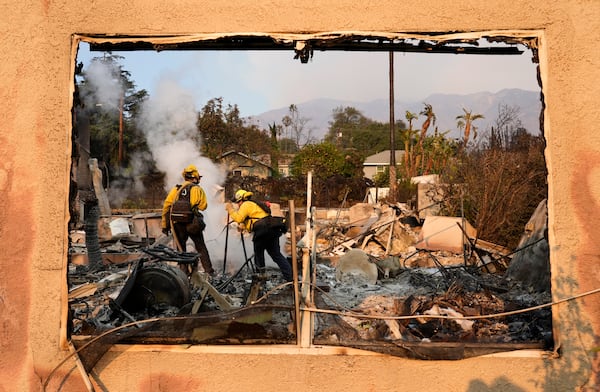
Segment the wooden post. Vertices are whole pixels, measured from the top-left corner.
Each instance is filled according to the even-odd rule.
[[[310,250],[313,246],[312,241],[312,215],[311,211],[312,195],[312,172],[307,172],[307,194],[306,217],[305,225],[306,229],[305,237],[306,241],[305,247],[302,249],[303,253],[302,260],[302,280],[301,293],[302,305],[305,307],[310,308],[312,303],[311,296],[311,282],[310,259]],[[301,333],[299,343],[300,347],[309,347],[311,343],[312,319],[312,312],[308,311],[303,311],[301,314]]]

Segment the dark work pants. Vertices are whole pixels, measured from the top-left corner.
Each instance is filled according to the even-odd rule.
[[[174,235],[179,243],[182,252],[186,252],[186,243],[188,238],[191,238],[197,251],[200,256],[200,260],[202,264],[204,271],[209,274],[213,274],[214,272],[208,251],[203,236],[203,230],[199,230],[198,227],[191,227],[196,223],[173,223]]]
[[[286,257],[280,252],[279,233],[270,231],[258,237],[254,236],[253,239],[254,254],[256,266],[261,270],[265,270],[265,257],[264,252],[266,251],[273,260],[279,267],[282,273],[283,277],[286,281],[292,281],[292,268]]]

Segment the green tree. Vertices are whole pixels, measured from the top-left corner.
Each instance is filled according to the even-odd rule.
[[[246,125],[240,115],[237,105],[228,105],[224,107],[223,102],[223,97],[210,99],[199,113],[197,124],[199,133],[202,138],[202,152],[208,157],[215,159],[222,154],[229,151],[235,151],[243,153],[250,156],[254,156],[262,154],[271,154],[272,148],[272,141],[271,136],[267,132],[260,129],[254,125]]]
[[[230,144],[232,140],[233,133],[227,123],[225,112],[223,106],[223,99],[221,97],[210,99],[204,106],[199,114],[197,125],[203,141],[202,146],[203,153],[207,156],[213,159],[224,153],[233,149]]]
[[[141,105],[148,95],[146,90],[136,90],[135,84],[131,79],[131,74],[119,63],[124,57],[106,53],[101,56],[92,58],[88,69],[81,69],[77,83],[77,89],[90,125],[90,152],[91,156],[106,164],[111,174],[116,175],[127,170],[132,164],[133,155],[147,156],[148,149],[145,137],[141,131],[137,129],[135,119]]]
[[[334,144],[339,148],[348,149],[355,149],[361,152],[365,156],[371,155],[384,150],[390,149],[389,142],[389,125],[375,121],[365,116],[358,110],[353,107],[338,107],[333,110],[332,119],[329,123],[328,133],[325,136],[324,141]],[[396,144],[395,149],[401,149],[401,143],[400,132],[405,126],[402,121],[398,121],[396,125]]]
[[[381,151],[389,149],[389,126],[381,123],[372,123],[366,128],[355,131],[352,142],[351,148],[361,152],[365,156],[369,156]],[[396,149],[399,149],[400,133],[396,128]]]
[[[333,109],[332,115],[333,119],[329,123],[329,131],[326,136],[326,140],[336,144],[340,148],[353,148],[353,137],[357,130],[366,126],[370,121],[358,110],[353,107],[340,107]]]
[[[361,152],[354,150],[349,150],[343,152],[344,163],[343,164],[340,173],[343,176],[349,178],[364,178],[363,164],[366,157]]]
[[[322,179],[328,178],[336,174],[341,174],[346,177],[350,177],[356,173],[356,167],[350,168],[351,165],[346,161],[346,155],[339,151],[334,144],[326,142],[318,144],[311,144],[304,146],[292,160],[291,169],[292,176],[304,176],[311,170],[314,177]],[[347,161],[351,161],[356,158],[351,157]],[[362,170],[362,162],[360,166]]]
[[[448,170],[451,163],[456,154],[458,146],[455,140],[449,139],[445,136],[450,132],[448,131],[439,133],[437,127],[436,128],[433,135],[426,137],[423,143],[424,149],[424,155],[423,159],[425,163],[424,169],[421,174],[423,175],[432,174],[442,174]]]

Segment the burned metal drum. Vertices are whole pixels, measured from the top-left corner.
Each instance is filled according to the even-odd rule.
[[[186,275],[178,268],[162,262],[153,262],[142,265],[135,275],[134,281],[124,299],[122,305],[124,309],[130,312],[135,312],[149,310],[159,310],[168,307],[175,307],[180,308],[191,301],[191,293],[189,281]]]

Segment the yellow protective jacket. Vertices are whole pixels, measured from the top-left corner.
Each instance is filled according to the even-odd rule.
[[[233,208],[232,204],[226,204],[226,209],[230,216],[235,222],[239,223],[243,223],[245,228],[248,232],[252,232],[253,226],[256,221],[268,215],[270,215],[262,209],[255,203],[251,201],[243,201],[237,210]]]
[[[192,211],[196,212],[199,211],[204,211],[207,207],[207,198],[203,189],[197,184],[188,181],[184,181],[183,184],[173,187],[167,196],[163,204],[161,226],[163,228],[170,228],[170,222],[168,222],[169,211],[172,204],[177,200],[179,189],[191,184],[190,191],[190,203]]]

